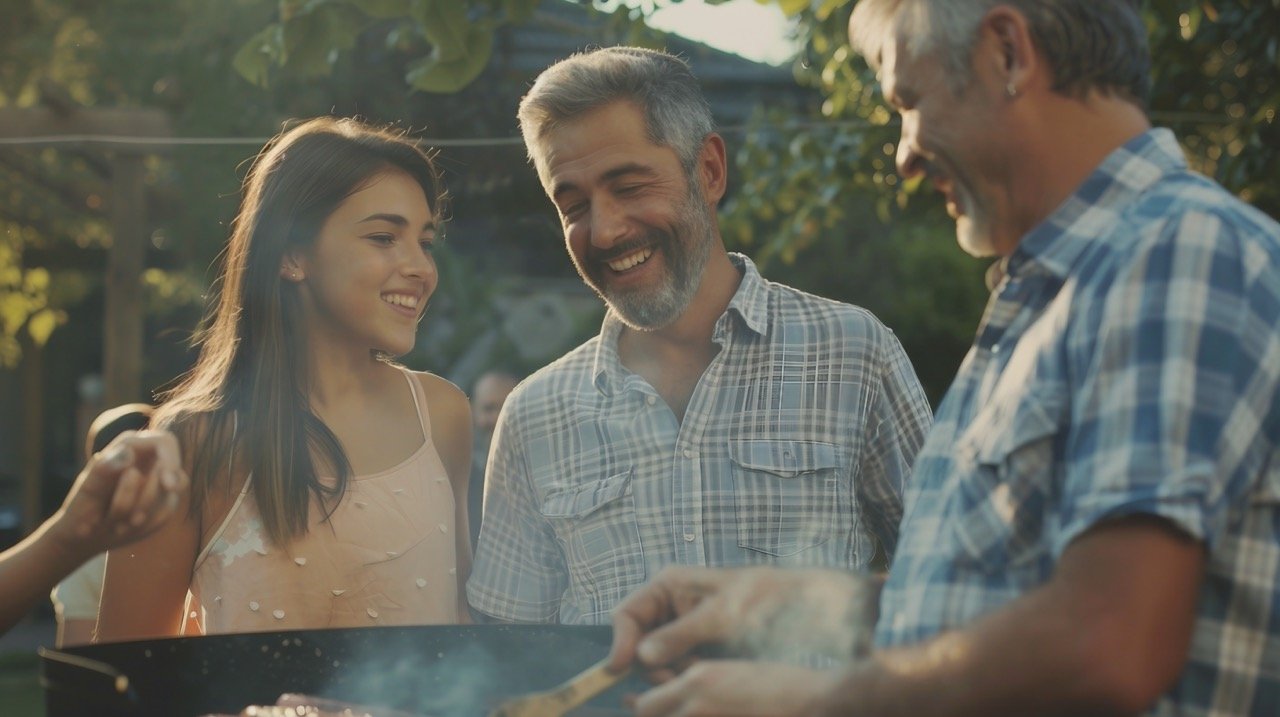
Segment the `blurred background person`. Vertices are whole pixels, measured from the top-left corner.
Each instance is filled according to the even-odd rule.
[[[91,642],[99,606],[106,555],[104,551],[94,556],[55,587],[50,596],[54,606],[57,627],[56,646],[83,644]],[[153,410],[152,406],[142,403],[131,403],[105,410],[94,419],[87,430],[84,447],[84,460],[87,464],[93,455],[101,451],[123,432],[141,430],[147,427]]]
[[[471,404],[474,428],[473,435],[473,449],[468,497],[468,507],[470,532],[473,549],[478,539],[482,512],[485,469],[493,434],[502,407],[507,397],[522,378],[510,369],[496,368],[483,372],[474,383],[471,399]]]

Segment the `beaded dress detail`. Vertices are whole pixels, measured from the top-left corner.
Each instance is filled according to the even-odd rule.
[[[377,473],[353,477],[344,496],[327,520],[317,500],[312,496],[309,531],[281,549],[268,540],[251,488],[249,478],[229,513],[196,560],[186,617],[200,622],[204,634],[383,625],[445,624],[457,622],[457,589],[453,494],[448,477],[432,439],[425,394],[417,377],[405,370],[424,438],[422,445],[399,465]]]

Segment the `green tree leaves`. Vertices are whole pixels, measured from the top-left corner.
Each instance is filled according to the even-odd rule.
[[[258,32],[237,52],[233,65],[238,74],[255,85],[267,87],[274,70],[283,69],[303,77],[329,75],[342,52],[352,49],[363,32],[382,31],[391,46],[422,54],[406,66],[405,82],[412,88],[435,93],[455,93],[472,82],[487,65],[491,56],[495,31],[504,24],[527,22],[539,4],[538,0],[305,0],[282,0],[278,20]]]
[[[409,66],[406,79],[411,86],[428,92],[447,93],[456,92],[470,83],[486,66],[492,51],[495,22],[487,18],[470,21],[467,8],[463,3],[449,0],[414,0],[411,15],[432,47],[430,56],[414,62]]]

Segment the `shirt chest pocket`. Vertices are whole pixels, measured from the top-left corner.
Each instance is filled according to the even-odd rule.
[[[573,581],[589,595],[594,606],[589,611],[608,610],[645,581],[644,553],[639,535],[631,483],[632,471],[628,469],[593,483],[563,489],[546,494],[541,506],[541,513],[551,524],[566,553],[566,559]]]
[[[983,412],[957,444],[957,488],[952,494],[955,536],[962,548],[960,559],[985,572],[998,572],[1048,559],[1048,541],[1044,540],[1047,513],[1054,498],[1054,476],[1057,470],[1058,441],[1062,425],[1061,402],[1051,397],[1026,395],[1012,405]]]
[[[838,447],[828,443],[786,440],[742,440],[731,442],[729,448],[734,487],[740,547],[776,557],[792,556],[831,540],[835,533],[842,510],[839,495],[841,465]]]

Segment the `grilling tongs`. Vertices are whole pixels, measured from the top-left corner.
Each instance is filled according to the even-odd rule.
[[[547,691],[534,693],[502,702],[490,713],[489,717],[560,717],[613,686],[627,675],[630,670],[614,673],[607,669],[608,659],[594,665],[557,687]]]

